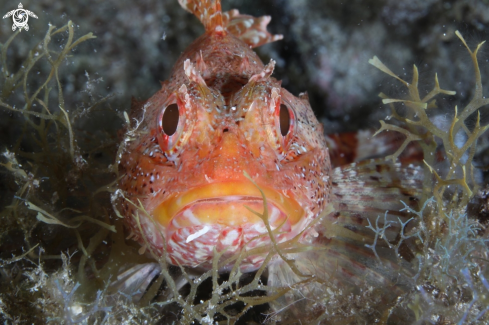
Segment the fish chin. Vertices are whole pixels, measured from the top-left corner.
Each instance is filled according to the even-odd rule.
[[[265,221],[250,210],[261,214],[263,210],[263,200],[257,188],[252,184],[232,182],[206,185],[175,196],[163,202],[154,210],[153,215],[165,229],[168,257],[173,264],[207,269],[211,268],[215,250],[223,253],[222,260],[238,256],[243,249],[247,251],[259,247],[269,247],[271,243]],[[304,210],[296,201],[275,190],[263,187],[267,198],[268,220],[271,230],[276,230],[274,237],[277,242],[284,242],[294,237],[303,230]],[[252,271],[260,267],[266,256],[267,248],[265,254],[246,256],[240,264],[241,270],[247,272]],[[226,265],[221,270],[232,267],[232,265]]]

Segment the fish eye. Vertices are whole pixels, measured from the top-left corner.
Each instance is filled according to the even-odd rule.
[[[175,153],[179,149],[175,146],[181,139],[182,134],[184,134],[185,120],[185,113],[182,107],[176,102],[170,99],[169,102],[170,104],[163,108],[160,113],[157,124],[158,124],[158,142],[162,150],[170,155]]]
[[[280,107],[279,119],[281,135],[285,137],[289,132],[291,123],[290,120],[290,115],[289,110],[285,104],[281,104]]]
[[[161,123],[163,132],[168,136],[172,136],[176,131],[178,126],[179,120],[179,112],[178,105],[175,103],[168,106],[167,106],[163,114]]]

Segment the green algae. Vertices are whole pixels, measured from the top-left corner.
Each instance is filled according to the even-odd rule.
[[[3,183],[12,189],[13,195],[2,198],[9,203],[2,207],[1,215],[0,237],[2,268],[2,285],[1,294],[3,317],[7,323],[45,323],[49,321],[58,322],[65,317],[63,293],[82,280],[86,265],[91,269],[89,273],[98,274],[94,255],[93,238],[107,237],[107,233],[116,231],[110,220],[110,213],[101,195],[86,195],[114,177],[109,171],[105,171],[99,160],[94,162],[93,155],[83,147],[80,134],[80,109],[66,106],[60,77],[63,73],[64,64],[78,45],[93,38],[92,32],[75,39],[74,26],[71,21],[61,28],[50,25],[43,40],[34,46],[17,70],[11,71],[8,51],[20,33],[14,33],[1,47],[1,86],[0,109],[11,112],[10,121],[16,125],[15,141],[2,149],[1,165],[7,172]],[[83,257],[76,257],[77,264],[71,258],[78,250]],[[79,266],[79,274],[71,274],[75,264]],[[57,49],[54,44],[59,42],[63,43]],[[100,180],[94,180],[93,175],[98,175]]]
[[[486,109],[489,101],[484,95],[481,75],[477,55],[484,42],[478,44],[475,50],[471,50],[460,33],[456,31],[458,37],[469,53],[473,64],[475,79],[475,89],[473,97],[463,108],[453,107],[453,116],[449,124],[444,127],[434,122],[435,116],[430,116],[429,111],[437,107],[435,96],[440,94],[455,95],[456,92],[442,89],[436,74],[434,88],[421,99],[418,81],[419,76],[417,66],[413,65],[413,76],[411,82],[405,81],[396,75],[376,57],[368,62],[383,72],[396,79],[408,90],[406,98],[392,98],[383,93],[379,94],[383,103],[390,105],[392,122],[381,121],[381,127],[377,133],[388,131],[398,132],[405,135],[405,140],[398,150],[386,159],[396,160],[411,140],[417,142],[424,152],[424,184],[422,200],[424,206],[417,212],[406,205],[405,209],[413,216],[412,228],[407,232],[412,236],[418,236],[417,247],[413,248],[417,260],[413,263],[418,270],[412,280],[413,290],[402,297],[399,304],[399,308],[408,308],[414,313],[416,324],[434,323],[475,324],[489,322],[488,303],[489,284],[486,279],[489,278],[489,239],[486,228],[488,223],[481,224],[477,215],[468,216],[467,207],[481,186],[476,180],[475,174],[479,172],[473,163],[478,141],[485,132],[489,129],[489,125],[481,126],[481,110]],[[435,158],[438,151],[445,158],[441,162]],[[381,231],[379,227],[371,228],[375,231]],[[476,114],[475,124],[471,119]]]
[[[118,212],[112,210],[110,194],[116,195],[117,163],[107,166],[102,158],[98,160],[91,154],[105,144],[97,142],[88,145],[82,141],[80,121],[84,115],[90,117],[95,105],[101,106],[110,98],[104,98],[82,109],[66,108],[60,76],[64,71],[60,68],[77,45],[94,37],[90,33],[75,40],[72,21],[62,27],[49,26],[45,38],[32,49],[18,71],[8,71],[8,49],[18,34],[14,34],[2,47],[2,93],[0,107],[14,113],[11,121],[18,124],[22,131],[17,141],[8,149],[4,148],[2,166],[8,172],[7,180],[16,190],[9,203],[2,211],[1,245],[5,248],[1,263],[3,285],[0,293],[2,318],[8,323],[100,323],[109,324],[153,322],[164,319],[163,323],[213,323],[214,319],[234,323],[256,306],[270,302],[293,288],[269,288],[262,282],[267,263],[279,252],[281,256],[289,252],[297,252],[304,249],[295,245],[297,238],[285,243],[276,243],[272,252],[266,247],[258,247],[222,261],[220,257],[223,252],[216,252],[212,270],[196,276],[184,268],[169,265],[165,257],[150,251],[151,259],[141,254],[144,250],[133,243],[127,244]],[[155,262],[159,264],[160,274],[145,292],[124,292],[114,285],[119,274],[132,265]],[[251,278],[240,271],[241,260],[253,254],[266,254],[266,263]],[[29,88],[31,71],[38,65],[49,66],[43,83],[33,90]],[[50,41],[60,34],[65,42],[60,51],[53,49]],[[130,202],[138,207],[135,217],[139,221],[140,214],[152,218],[137,202]],[[124,140],[119,147],[113,146],[109,154],[116,158],[124,148]],[[114,116],[131,126],[126,114],[119,114],[106,108]],[[222,275],[217,271],[226,265],[233,265],[228,275]],[[212,286],[210,298],[204,297],[210,280]],[[131,141],[131,131],[126,133],[126,140]],[[261,216],[267,224],[267,211]],[[31,305],[35,306],[34,312],[27,311]],[[5,258],[10,254],[15,254],[14,258]],[[276,231],[270,233],[273,239]]]
[[[463,122],[487,102],[482,93],[482,84],[476,56],[479,48],[470,53],[476,69],[476,96],[459,114],[457,109],[449,130],[441,130],[432,123],[425,111],[435,104],[432,100],[436,94],[452,94],[440,88],[438,80],[429,96],[421,99],[417,87],[417,68],[411,83],[401,82],[411,90],[409,99],[390,99],[383,95],[384,101],[393,108],[393,117],[403,123],[399,126],[383,123],[381,130],[398,131],[406,135],[406,141],[390,159],[395,160],[409,141],[419,141],[425,153],[425,174],[434,173],[435,183],[427,177],[423,201],[427,203],[422,211],[409,210],[414,219],[409,225],[401,223],[401,238],[417,237],[415,266],[418,272],[412,279],[413,290],[400,297],[396,305],[379,316],[371,308],[377,304],[385,289],[364,287],[348,294],[329,280],[330,274],[306,274],[297,268],[292,257],[312,249],[298,244],[298,236],[285,243],[277,243],[268,222],[267,211],[253,212],[263,219],[273,243],[273,247],[258,247],[224,260],[220,258],[224,252],[215,252],[212,270],[197,275],[183,267],[169,265],[165,257],[149,251],[152,258],[139,254],[140,248],[126,241],[117,211],[112,211],[110,194],[116,192],[117,164],[98,160],[92,154],[103,142],[82,147],[80,134],[76,132],[80,115],[89,115],[95,103],[82,111],[66,108],[59,76],[63,73],[60,66],[76,45],[93,37],[89,33],[75,41],[72,22],[61,28],[49,27],[46,37],[33,49],[20,69],[15,74],[7,70],[7,50],[17,34],[2,45],[2,94],[0,106],[16,114],[13,120],[21,129],[19,140],[3,152],[2,165],[7,174],[7,181],[17,190],[1,213],[0,242],[2,249],[0,265],[2,285],[0,291],[0,314],[7,323],[38,323],[69,324],[73,323],[136,324],[147,323],[180,324],[227,324],[259,322],[293,324],[297,320],[275,317],[285,310],[266,309],[293,289],[303,290],[312,284],[320,286],[324,293],[314,303],[331,306],[326,311],[319,310],[314,323],[355,324],[362,320],[363,315],[376,315],[378,323],[399,323],[400,315],[407,314],[420,324],[434,320],[456,322],[481,322],[487,319],[487,241],[482,226],[463,211],[477,189],[472,162],[477,140],[487,128],[478,122],[471,129]],[[162,271],[145,293],[126,293],[112,286],[121,272],[133,264],[157,263]],[[266,266],[277,255],[286,263],[299,280],[287,287],[272,287],[265,284]],[[436,171],[430,153],[435,152],[436,136],[442,138],[450,163],[459,170],[443,174]],[[242,259],[253,254],[266,254],[265,264],[254,274],[244,274],[238,269]],[[44,83],[34,90],[29,90],[29,73],[37,63],[50,67]],[[50,48],[51,38],[66,32],[67,40],[61,52]],[[467,141],[461,148],[452,140],[460,129],[467,134]],[[403,117],[395,109],[395,103],[403,103],[414,111]],[[398,257],[402,240],[387,243]],[[130,202],[138,208],[134,218],[149,214],[136,202]],[[118,156],[123,146],[112,146],[109,156],[113,158]],[[230,263],[233,267],[226,275],[217,271]],[[377,60],[373,64],[397,77]],[[34,143],[36,149],[31,151],[22,149],[28,143]],[[357,308],[358,314],[346,312],[346,307]],[[381,229],[371,224],[370,229],[380,233]],[[123,115],[112,112],[122,123]],[[109,99],[104,98],[95,104],[102,105]],[[20,93],[23,100],[19,101],[14,95]],[[284,309],[294,308],[293,302]]]

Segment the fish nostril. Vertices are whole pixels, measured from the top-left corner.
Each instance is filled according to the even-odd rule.
[[[226,132],[230,131],[228,130],[230,129],[226,128],[224,130],[223,128],[223,133]]]

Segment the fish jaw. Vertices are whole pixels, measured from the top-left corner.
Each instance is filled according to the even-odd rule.
[[[247,251],[254,248],[271,245],[266,223],[270,225],[271,230],[279,229],[274,239],[278,242],[286,241],[298,235],[303,228],[305,212],[297,202],[286,195],[270,188],[262,187],[267,199],[267,205],[268,215],[263,219],[250,210],[261,214],[264,209],[264,201],[255,185],[250,182],[226,182],[205,185],[174,196],[161,203],[152,213],[156,222],[164,229],[168,258],[172,264],[206,268],[211,266],[215,248],[217,252],[224,252],[223,259],[238,255],[243,249]],[[266,254],[246,256],[240,265],[242,272],[247,272],[257,269],[265,259]]]
[[[165,227],[169,227],[171,222],[176,215],[193,213],[202,223],[217,223],[230,226],[238,225],[241,223],[253,223],[262,222],[262,219],[257,216],[243,206],[247,206],[259,213],[263,212],[263,200],[258,189],[250,182],[230,181],[232,182],[214,183],[197,187],[184,193],[174,195],[157,206],[153,212],[153,216],[159,223]],[[290,198],[286,190],[282,193],[273,189],[265,187],[261,187],[266,197],[269,205],[277,206],[280,211],[284,213],[292,224],[296,224],[303,215],[304,211],[300,205],[294,200]]]

